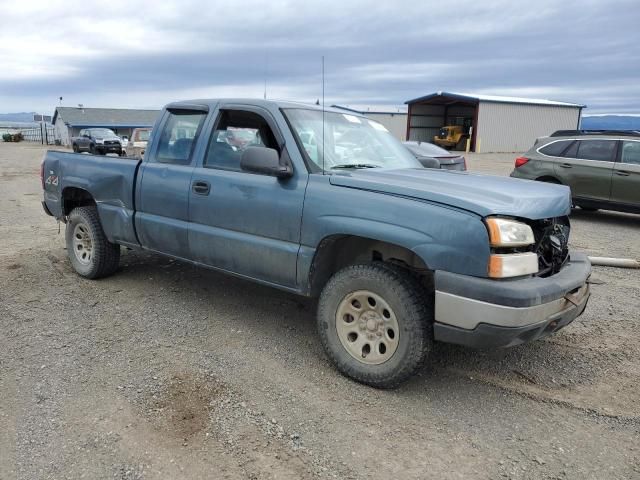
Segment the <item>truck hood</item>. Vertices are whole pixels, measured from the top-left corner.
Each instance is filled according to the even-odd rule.
[[[119,137],[111,135],[106,135],[108,136],[97,136],[94,138],[98,141],[113,141],[115,140],[121,143],[122,143],[122,139]]]
[[[409,168],[396,170],[384,169],[362,169],[332,174],[330,180],[332,185],[408,197],[455,207],[475,213],[481,216],[499,215],[519,217],[533,220],[568,215],[571,207],[570,189],[565,186],[512,178],[465,172],[430,169]]]

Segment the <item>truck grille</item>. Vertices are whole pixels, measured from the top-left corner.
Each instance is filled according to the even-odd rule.
[[[570,223],[568,217],[557,217],[532,222],[531,226],[533,230],[536,243],[534,249],[538,256],[539,268],[538,276],[546,277],[557,273],[565,265],[569,258],[568,244],[570,231]]]
[[[118,141],[114,140],[108,140],[103,143],[106,145],[118,145],[119,143]]]

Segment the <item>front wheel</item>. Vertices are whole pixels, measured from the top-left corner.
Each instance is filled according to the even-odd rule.
[[[96,207],[92,206],[74,208],[68,216],[65,234],[67,253],[74,270],[81,276],[92,279],[96,279],[110,275],[118,269],[120,255],[120,246],[108,241],[101,225]]]
[[[399,268],[381,263],[347,266],[331,278],[323,290],[319,301],[317,319],[319,334],[323,345],[330,359],[341,372],[357,381],[378,388],[393,388],[409,378],[421,367],[432,347],[433,299],[410,274]]]
[[[72,149],[74,153],[78,153],[79,151],[78,145],[77,144],[73,144]]]
[[[588,212],[595,212],[599,210],[598,208],[590,207],[579,205],[577,206],[579,206],[581,210]]]

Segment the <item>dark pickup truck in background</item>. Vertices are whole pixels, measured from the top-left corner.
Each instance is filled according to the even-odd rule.
[[[112,130],[105,128],[91,128],[81,130],[78,137],[72,137],[72,148],[75,153],[88,152],[94,154],[100,154],[104,155],[108,153],[115,153],[119,155],[123,154],[122,141]]]
[[[361,116],[294,103],[251,100],[198,100],[167,105],[157,122],[143,161],[48,151],[41,165],[45,212],[65,222],[67,251],[73,268],[85,278],[100,278],[117,271],[121,246],[156,252],[306,296],[319,297],[317,319],[319,337],[329,357],[342,373],[375,387],[393,387],[413,374],[427,359],[434,340],[476,347],[510,346],[540,338],[561,329],[584,311],[589,295],[590,264],[585,255],[568,251],[570,198],[568,187],[464,172],[424,168],[382,125]]]

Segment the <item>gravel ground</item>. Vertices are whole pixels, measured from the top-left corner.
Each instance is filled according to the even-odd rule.
[[[478,351],[438,344],[431,362],[419,375],[395,391],[379,391],[352,382],[336,373],[324,356],[314,330],[314,302],[147,253],[127,251],[115,276],[99,281],[85,281],[72,272],[56,223],[41,211],[38,166],[44,150],[35,144],[0,145],[0,479],[4,479],[329,478],[443,478],[543,478],[618,479],[640,478],[640,315],[640,274],[636,271],[594,267],[593,295],[585,314],[552,338],[507,350]],[[572,246],[602,256],[636,256],[640,245],[640,217],[609,212],[574,212]],[[515,155],[469,155],[471,170],[508,175]]]

